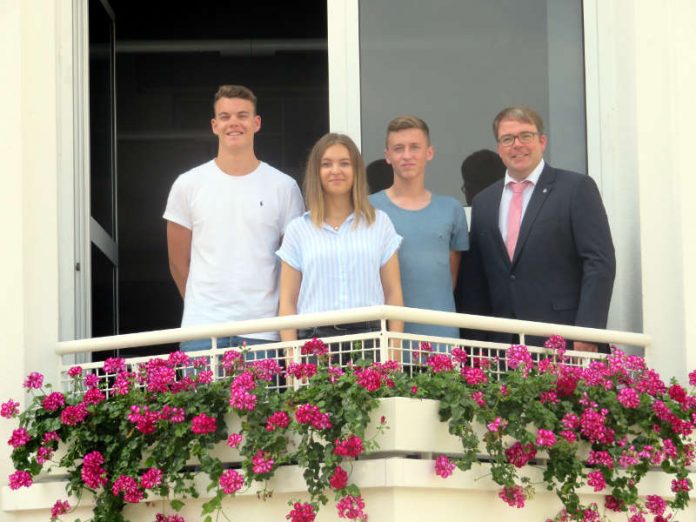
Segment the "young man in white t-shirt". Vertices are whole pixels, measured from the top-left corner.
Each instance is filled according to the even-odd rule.
[[[215,95],[212,130],[219,140],[217,157],[179,176],[172,186],[164,215],[167,222],[167,237],[170,272],[184,300],[183,326],[218,323],[276,316],[278,301],[278,264],[275,256],[287,223],[305,210],[299,187],[292,178],[256,158],[254,150],[254,137],[261,127],[261,118],[256,112],[256,97],[247,87],[224,84]],[[218,339],[218,347],[277,340],[277,332],[262,332],[243,338]],[[210,340],[182,342],[182,349],[190,351],[209,347]]]

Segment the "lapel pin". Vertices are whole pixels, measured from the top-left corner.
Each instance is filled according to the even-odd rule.
[[[547,187],[546,189],[545,187],[542,191],[542,193],[546,194],[548,191]]]

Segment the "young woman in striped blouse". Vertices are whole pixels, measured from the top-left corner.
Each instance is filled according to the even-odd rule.
[[[354,142],[346,135],[330,133],[319,139],[310,153],[307,164],[303,189],[308,212],[290,222],[285,232],[282,245],[277,254],[281,260],[279,316],[353,308],[383,304],[403,306],[397,251],[401,241],[387,215],[382,211],[374,209],[368,200],[367,176],[363,160]],[[379,329],[379,321],[317,328],[299,332],[302,338],[319,337]],[[298,332],[293,329],[281,331],[281,341],[298,339]],[[388,324],[391,331],[403,331],[403,324],[398,320]]]

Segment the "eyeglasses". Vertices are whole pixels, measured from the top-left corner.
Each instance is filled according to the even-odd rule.
[[[511,147],[514,143],[517,138],[521,144],[528,144],[533,141],[534,137],[540,135],[540,133],[528,131],[520,133],[516,135],[508,134],[502,136],[497,139],[498,143],[504,147]]]

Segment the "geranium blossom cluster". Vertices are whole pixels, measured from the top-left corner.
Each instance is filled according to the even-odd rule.
[[[286,519],[292,522],[313,522],[316,518],[316,514],[313,506],[309,503],[305,503],[295,502],[291,511],[286,515]]]
[[[533,359],[526,346],[522,345],[513,345],[508,348],[506,355],[508,367],[512,369],[521,368],[525,377],[533,369],[534,365]]]
[[[196,434],[201,435],[215,432],[217,428],[217,422],[215,418],[205,414],[206,413],[202,413],[192,418],[191,428],[192,432]]]
[[[9,476],[9,485],[12,490],[16,490],[22,487],[29,487],[33,484],[32,476],[30,473],[24,470],[17,470]]]
[[[456,466],[448,457],[442,455],[436,458],[435,465],[435,471],[437,475],[443,478],[447,478],[453,473]]]
[[[235,368],[243,366],[243,358],[242,353],[236,350],[232,349],[227,351],[223,354],[222,361],[223,367],[228,374],[234,373]]]
[[[361,438],[355,435],[351,435],[344,439],[345,440],[336,439],[335,443],[334,452],[335,455],[339,456],[355,458],[362,454],[364,450],[363,441]]]
[[[107,484],[108,480],[107,471],[103,466],[104,462],[104,458],[100,451],[94,451],[87,454],[83,457],[83,461],[81,473],[81,477],[86,486],[92,489],[97,489]]]
[[[256,454],[252,458],[253,472],[256,474],[261,475],[269,473],[272,471],[274,464],[274,459],[267,455],[262,450],[258,450]]]
[[[280,428],[287,428],[290,422],[290,417],[286,412],[282,411],[275,412],[267,418],[266,431],[270,432]]]
[[[20,410],[19,407],[19,403],[11,399],[3,403],[0,407],[0,416],[4,418],[9,419],[19,415]]]
[[[514,466],[518,468],[522,468],[529,462],[535,458],[537,451],[535,445],[531,443],[521,444],[518,440],[514,444],[505,450],[505,454],[508,461]]]
[[[183,408],[166,405],[159,411],[152,410],[147,406],[132,405],[129,413],[127,417],[130,422],[134,424],[137,430],[142,434],[147,435],[155,432],[160,421],[175,423],[179,423],[185,421],[185,412]]]
[[[135,477],[127,475],[119,475],[113,483],[111,489],[114,496],[122,495],[125,502],[132,503],[138,503],[144,499],[144,490],[150,490],[156,488],[162,483],[163,477],[163,471],[157,468],[150,468],[143,473],[139,480]]]
[[[335,490],[340,490],[346,487],[348,482],[348,474],[341,466],[337,466],[329,479],[329,485]]]
[[[251,370],[255,377],[261,380],[269,382],[277,375],[281,374],[283,370],[275,359],[264,359],[255,361],[251,365]]]
[[[376,362],[366,368],[358,369],[354,371],[357,384],[370,392],[374,392],[378,390],[383,386],[391,389],[394,385],[392,374],[400,370],[399,364],[395,361],[388,361],[384,363]]]
[[[220,477],[219,482],[219,486],[222,491],[227,494],[234,494],[242,488],[244,484],[244,478],[237,471],[230,469],[223,471]]]
[[[367,521],[367,514],[364,512],[365,504],[361,496],[347,495],[339,500],[337,504],[338,517],[352,520]]]
[[[508,504],[513,507],[519,508],[523,508],[525,504],[526,499],[523,488],[517,484],[513,486],[506,486],[499,492],[499,496],[502,500]]]
[[[328,354],[329,349],[328,345],[321,340],[315,337],[305,342],[301,349],[301,354],[304,355],[323,356]]]
[[[330,429],[332,426],[330,419],[330,415],[327,413],[322,413],[318,407],[311,404],[300,404],[295,411],[295,418],[298,423],[312,426],[314,429],[319,430]]]
[[[230,388],[230,394],[229,403],[231,407],[239,410],[246,411],[254,410],[258,399],[256,395],[250,392],[256,386],[254,377],[248,370],[233,378]]]
[[[112,492],[114,496],[118,496],[122,494],[125,501],[131,503],[139,503],[143,498],[143,493],[138,486],[138,483],[136,479],[127,475],[120,475],[114,482],[112,488]]]
[[[311,363],[296,363],[292,362],[288,367],[287,372],[288,375],[296,378],[301,380],[308,379],[314,376],[317,372],[317,368],[315,364]]]
[[[51,518],[52,520],[56,519],[62,515],[68,513],[71,508],[70,503],[66,500],[57,500],[54,504],[51,509]]]
[[[447,371],[453,371],[453,366],[452,359],[448,355],[444,354],[433,354],[428,357],[426,361],[426,365],[432,369],[433,373],[439,373]]]
[[[184,518],[182,516],[178,515],[166,515],[159,513],[158,513],[155,518],[155,522],[185,522]]]

